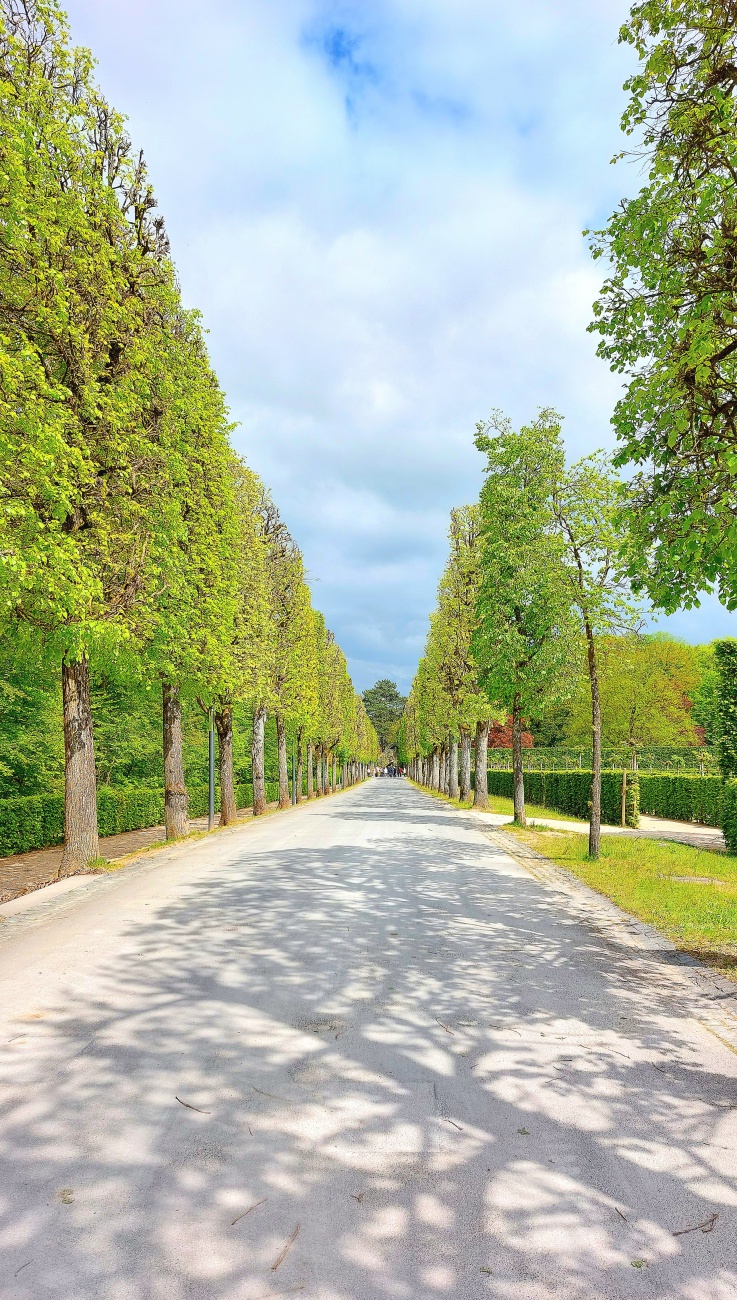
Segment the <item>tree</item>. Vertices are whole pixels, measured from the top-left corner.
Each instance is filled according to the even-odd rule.
[[[641,138],[636,155],[648,165],[647,182],[635,198],[622,202],[604,230],[593,234],[593,257],[609,259],[612,268],[596,305],[592,329],[602,337],[597,352],[629,381],[612,419],[621,448],[615,461],[642,467],[633,479],[625,551],[630,576],[665,611],[698,604],[699,591],[717,586],[721,600],[731,609],[737,608],[737,282],[734,271],[737,254],[737,8],[736,0],[644,0],[634,5],[619,38],[636,50],[641,66],[625,85],[631,95],[621,123],[625,134]]]
[[[267,549],[262,533],[259,506],[263,496],[263,487],[258,479],[240,459],[232,457],[231,470],[235,530],[230,557],[236,583],[236,599],[233,621],[225,620],[220,631],[230,632],[229,640],[208,671],[209,684],[214,694],[214,720],[218,738],[218,754],[221,806],[220,825],[232,824],[237,818],[234,782],[233,746],[233,719],[236,704],[263,695],[268,670],[267,649],[270,645],[269,624],[269,594],[267,576]]]
[[[601,766],[602,726],[598,640],[601,635],[636,627],[638,614],[630,598],[628,584],[619,571],[617,562],[619,535],[616,520],[622,498],[621,485],[612,472],[609,460],[603,453],[596,453],[577,462],[552,485],[552,513],[563,540],[563,567],[572,606],[578,613],[586,649],[586,664],[590,691],[592,771],[589,836],[589,856],[594,859],[599,857],[601,827]]]
[[[561,477],[564,461],[559,419],[553,410],[543,409],[531,424],[515,432],[508,419],[496,411],[487,423],[477,425],[476,446],[486,455],[487,471],[480,498],[482,551],[476,627],[471,649],[480,671],[480,682],[490,701],[501,705],[513,717],[514,821],[525,824],[522,748],[523,719],[544,701],[552,702],[565,693],[565,670],[577,631],[571,610],[571,594],[564,572],[564,546],[553,514],[552,493]]]
[[[717,697],[718,737],[718,748],[720,771],[725,778],[737,776],[737,638],[717,640],[714,644],[714,654],[718,678]]]
[[[382,750],[386,751],[396,744],[397,730],[407,698],[399,693],[396,683],[388,679],[382,679],[372,687],[365,690],[362,696],[367,713],[377,733]]]
[[[598,638],[598,651],[601,695],[602,735],[607,746],[626,746],[635,757],[642,748],[653,745],[696,745],[699,739],[692,713],[692,701],[702,677],[698,649],[663,634],[621,636],[603,635]],[[585,669],[575,677],[568,728],[568,739],[576,743],[590,736],[591,720],[590,699]]]
[[[228,697],[236,664],[234,650],[243,613],[243,568],[253,559],[246,534],[253,534],[253,519],[242,512],[255,509],[244,492],[245,468],[236,462],[229,441],[229,424],[222,392],[209,365],[198,317],[175,306],[168,324],[160,361],[166,380],[160,403],[163,440],[171,485],[169,547],[161,563],[159,588],[141,648],[148,670],[160,678],[162,696],[166,838],[180,837],[188,831],[188,804],[184,771],[182,720],[182,690],[198,694],[202,708],[202,693],[212,699],[222,687]],[[227,705],[225,717],[220,711],[221,767],[227,764]],[[231,813],[232,779],[226,775],[226,816]]]
[[[286,734],[286,722],[291,710],[299,707],[306,688],[306,676],[312,661],[309,650],[313,629],[309,592],[305,583],[302,556],[268,492],[263,488],[259,505],[260,531],[265,549],[269,615],[268,622],[268,639],[264,645],[265,670],[255,704],[252,761],[254,797],[254,815],[260,815],[266,808],[264,757],[264,728],[267,712],[273,709],[276,721],[279,775],[279,807],[287,807],[290,802]]]
[[[61,668],[65,745],[65,844],[61,873],[75,870],[97,856],[96,782],[90,694],[90,657],[113,659],[130,638],[144,635],[171,549],[177,495],[166,453],[166,325],[179,301],[166,238],[140,157],[134,156],[121,119],[109,108],[92,81],[90,55],[68,47],[67,28],[56,5],[6,0],[0,30],[3,76],[0,80],[0,188],[4,202],[0,256],[0,586],[6,630],[23,621],[42,631]]]
[[[696,728],[697,738],[703,740],[704,745],[713,746],[718,745],[719,729],[719,711],[718,707],[719,691],[719,676],[715,656],[714,644],[693,647],[693,651],[698,675],[698,679],[692,690],[692,702],[691,719]]]

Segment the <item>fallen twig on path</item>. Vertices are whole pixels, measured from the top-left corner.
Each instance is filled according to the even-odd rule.
[[[258,1088],[251,1084],[253,1090],[259,1094],[267,1097],[271,1099],[277,1100],[286,1104],[291,1104],[289,1100],[280,1096],[265,1091]]]
[[[435,1017],[436,1021],[446,1032],[452,1036],[454,1036],[454,1031],[441,1021],[440,1021],[438,1017]]]
[[[624,1222],[628,1223],[629,1221],[625,1215],[615,1206],[615,1211]]]
[[[231,1226],[233,1226],[238,1223],[241,1219],[249,1214],[260,1205],[266,1202],[269,1198],[263,1198],[252,1205],[244,1212],[238,1216],[232,1221]]]
[[[300,1224],[298,1223],[293,1233],[289,1239],[275,1262],[271,1267],[271,1271],[276,1272],[284,1260],[291,1247],[299,1234],[300,1230]]]
[[[672,1232],[672,1236],[677,1236],[684,1235],[701,1230],[704,1234],[712,1232],[719,1217],[719,1212],[714,1212],[708,1219],[703,1222],[694,1226]]]
[[[187,1108],[196,1112],[210,1115],[212,1113],[210,1112],[194,1106],[175,1095],[175,1099],[181,1104]]]

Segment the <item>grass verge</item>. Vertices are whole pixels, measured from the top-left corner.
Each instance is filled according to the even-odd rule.
[[[571,822],[580,822],[582,827],[588,824],[575,817],[544,807],[526,804],[526,817],[541,818]],[[513,816],[513,801],[507,798],[490,795],[488,799],[488,811]],[[466,800],[452,800],[447,796],[423,786],[416,785],[418,789],[425,793],[461,809],[470,809],[473,805],[472,799]]]
[[[612,836],[602,838],[600,859],[592,862],[587,856],[587,839],[581,834],[556,830],[504,827],[520,839],[631,914],[648,923],[672,940],[679,950],[694,957],[737,982],[737,857],[665,841]]]

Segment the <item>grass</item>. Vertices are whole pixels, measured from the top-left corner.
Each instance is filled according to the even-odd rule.
[[[546,808],[526,803],[526,817],[541,818],[571,822],[580,822],[583,828],[587,824],[574,816]],[[488,811],[495,813],[513,816],[513,801],[509,798],[489,795],[488,800]],[[416,786],[423,792],[461,809],[470,809],[473,805],[472,799],[461,801],[460,799],[452,800],[447,796],[423,786]]]
[[[615,836],[602,837],[600,858],[595,862],[588,858],[586,838],[582,834],[554,830],[506,828],[557,865],[563,867],[629,913],[650,924],[673,941],[677,948],[737,981],[737,858],[672,842]],[[699,877],[703,880],[679,880],[675,877]]]

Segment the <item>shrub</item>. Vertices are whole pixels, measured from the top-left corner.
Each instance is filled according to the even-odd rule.
[[[724,782],[722,794],[722,827],[727,850],[731,853],[737,853],[737,780],[729,779]]]
[[[64,842],[64,797],[62,793],[0,799],[0,857],[53,846]],[[106,787],[98,789],[98,832],[102,837],[163,824],[165,813],[163,791],[150,786]],[[193,818],[206,816],[209,804],[209,786],[197,785],[189,789],[189,815]],[[237,808],[252,807],[253,793],[251,783],[235,786]],[[269,802],[278,801],[278,782],[266,782],[266,795]],[[220,806],[220,791],[216,785],[215,796],[216,811]]]
[[[646,814],[679,820],[700,822],[717,828],[723,824],[722,804],[724,783],[719,777],[704,777],[688,774],[641,774],[639,778],[640,790],[640,810]]]
[[[525,773],[525,796],[530,803],[587,820],[590,814],[591,772],[578,770]],[[623,772],[619,771],[602,772],[602,821],[606,824],[621,825]],[[636,775],[628,771],[626,798],[626,826],[637,827],[639,819],[639,789]],[[493,770],[488,772],[489,794],[513,798],[513,773]]]
[[[737,640],[730,638],[714,641],[714,652],[717,669],[717,706],[718,752],[721,772],[724,777],[737,777]]]
[[[64,835],[64,796],[60,794],[46,794],[0,800],[0,854],[5,855],[30,851],[61,843]]]

